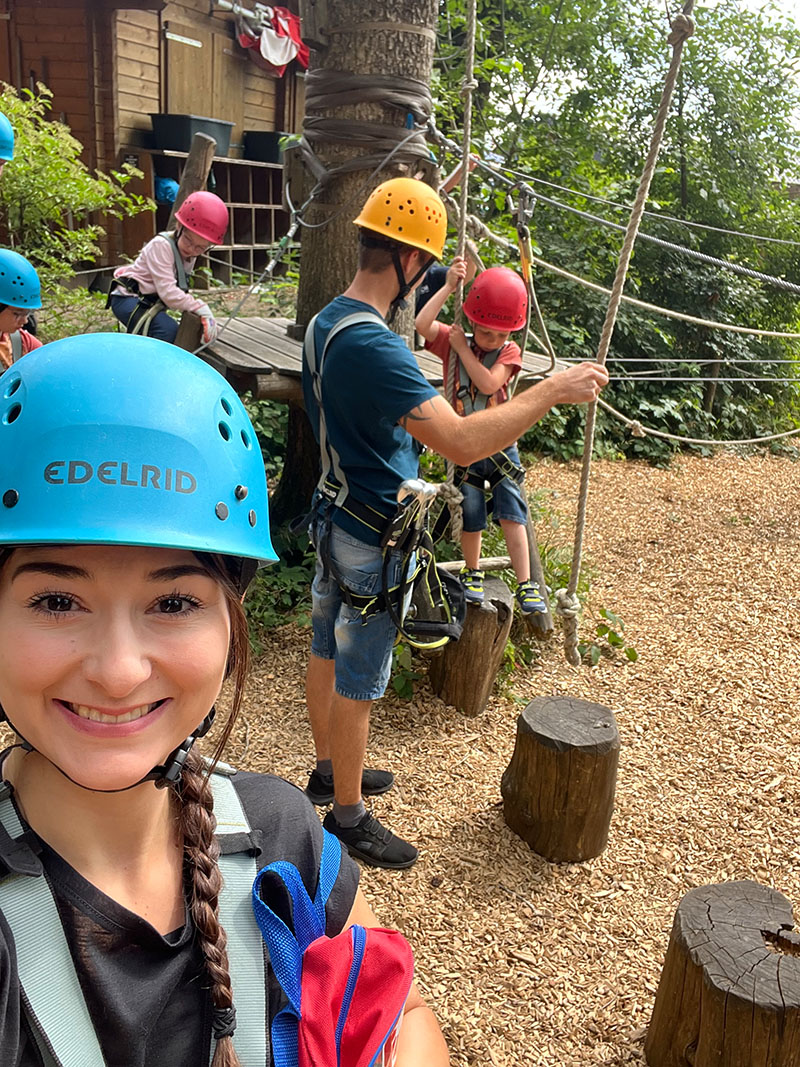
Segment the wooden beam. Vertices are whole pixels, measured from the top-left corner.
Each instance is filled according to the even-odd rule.
[[[303,402],[303,395],[301,379],[291,378],[276,374],[255,374],[254,379],[254,386],[253,391],[256,398],[260,400],[268,399],[285,402]]]
[[[174,202],[167,226],[168,230],[175,227],[175,213],[187,196],[205,188],[216,147],[216,140],[204,133],[198,132],[194,134],[191,148],[183,169],[178,193]]]

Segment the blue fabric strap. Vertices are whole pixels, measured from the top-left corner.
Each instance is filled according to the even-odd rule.
[[[45,1067],[105,1067],[105,1063],[80,986],[52,892],[44,876],[9,875],[0,882],[0,908],[12,932],[16,949],[19,975],[28,1017],[44,1059]],[[6,785],[0,788],[0,821],[12,838],[18,838],[23,831]]]
[[[276,1015],[272,1025],[272,1047],[275,1067],[298,1067],[298,1023],[301,1016],[301,982],[303,953],[312,942],[326,933],[326,904],[338,876],[341,860],[341,847],[337,839],[323,830],[323,843],[317,889],[312,901],[296,866],[286,861],[277,861],[260,870],[252,887],[252,902],[253,912],[268,949],[273,970],[288,1000],[286,1006]],[[291,898],[293,931],[261,897],[261,882],[273,875],[282,883]]]

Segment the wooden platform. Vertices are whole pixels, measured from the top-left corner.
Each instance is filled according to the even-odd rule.
[[[224,375],[240,393],[251,391],[256,398],[286,401],[302,399],[301,379],[302,357],[302,343],[287,336],[286,329],[291,323],[287,318],[256,318],[235,319],[227,325],[219,339],[203,353],[203,357]],[[429,353],[419,350],[415,354],[424,377],[437,388],[442,385],[442,361]],[[528,351],[525,355],[519,387],[523,388],[549,367],[548,358]]]

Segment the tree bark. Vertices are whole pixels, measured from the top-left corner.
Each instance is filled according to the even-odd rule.
[[[208,135],[198,131],[193,138],[191,147],[182,172],[180,186],[170,214],[167,226],[167,230],[173,229],[175,225],[175,214],[187,196],[194,192],[205,189],[207,182],[216,147],[216,141]]]
[[[321,25],[320,48],[311,51],[309,71],[325,70],[359,74],[416,78],[430,85],[432,73],[438,10],[436,0],[328,0],[327,4],[312,3],[309,24]],[[372,168],[333,178],[305,213],[305,221],[320,228],[302,229],[296,327],[290,327],[291,336],[302,336],[302,329],[319,310],[347,287],[357,267],[357,231],[352,222],[372,189],[389,177],[413,176],[411,167],[393,160],[371,179]],[[274,503],[276,518],[285,520],[288,502],[310,498],[316,482],[310,479],[310,466],[296,450],[317,448],[304,409],[292,403],[289,418],[289,448]],[[306,111],[326,118],[351,119],[404,128],[406,116],[396,108],[377,103],[360,103]],[[315,144],[315,152],[327,167],[364,153],[365,149],[347,144]],[[394,328],[411,343],[413,332],[413,301],[407,311],[398,314]],[[290,189],[293,204],[302,205],[315,181],[306,173],[302,190]],[[422,33],[410,31],[418,26]]]
[[[653,1067],[794,1067],[800,1060],[800,935],[793,932],[792,904],[778,892],[749,880],[694,888],[683,897],[677,909],[644,1048],[646,1062]]]

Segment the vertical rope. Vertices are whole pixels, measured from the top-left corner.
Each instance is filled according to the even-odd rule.
[[[477,0],[467,0],[467,27],[465,72],[461,93],[464,104],[464,121],[463,125],[461,189],[457,250],[459,256],[465,256],[467,235],[469,163],[471,150],[472,94],[477,85],[474,75],[475,40],[477,16]],[[446,386],[446,398],[455,410],[460,380],[460,360],[451,345]],[[460,541],[463,529],[463,517],[460,503],[450,503],[450,534],[453,541]],[[460,279],[455,292],[454,324],[460,325],[462,320],[463,283]],[[447,484],[454,485],[454,463],[447,461]]]
[[[635,240],[637,235],[662,142],[668,113],[681,61],[684,42],[694,33],[694,23],[691,17],[694,0],[686,0],[682,13],[678,15],[672,24],[668,41],[673,50],[647,156],[621,250],[613,286],[595,361],[605,366]],[[571,576],[568,587],[557,591],[558,613],[563,617],[565,655],[570,664],[577,666],[581,663],[577,639],[579,604],[577,590],[580,572],[594,437],[597,403],[588,404]]]

